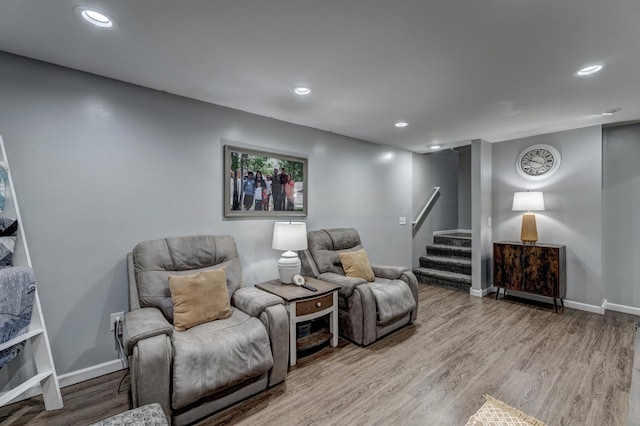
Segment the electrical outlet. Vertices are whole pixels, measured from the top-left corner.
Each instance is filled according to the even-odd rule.
[[[110,316],[110,331],[113,332],[114,330],[114,324],[118,321],[123,321],[124,319],[124,312],[119,312],[117,313],[111,313]]]
[[[406,217],[399,217],[399,225],[406,225]]]

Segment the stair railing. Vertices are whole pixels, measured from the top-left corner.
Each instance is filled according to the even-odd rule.
[[[439,193],[440,187],[438,186],[439,187],[434,187],[434,190],[432,194],[419,214],[416,220],[412,221],[412,225],[413,229],[415,229],[417,225],[421,222],[425,215],[430,209],[431,208],[433,203],[436,199]]]

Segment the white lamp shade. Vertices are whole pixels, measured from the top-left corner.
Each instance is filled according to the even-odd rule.
[[[512,209],[514,211],[544,211],[545,209],[543,194],[543,192],[515,192],[514,195]]]
[[[272,243],[272,248],[278,250],[288,250],[293,251],[304,250],[308,248],[307,241],[307,236],[306,223],[302,222],[275,222]]]

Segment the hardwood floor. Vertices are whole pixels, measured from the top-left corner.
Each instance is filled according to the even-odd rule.
[[[286,382],[201,422],[197,425],[462,425],[483,403],[483,394],[489,394],[551,425],[626,425],[638,317],[614,312],[600,315],[569,309],[557,314],[551,309],[522,304],[516,301],[472,297],[462,292],[420,285],[420,312],[415,323],[365,348],[341,340],[337,348],[328,347],[298,360],[298,364],[290,370]],[[127,393],[117,394],[117,387],[123,371],[63,389],[65,408],[57,412],[46,412],[39,397],[0,408],[0,424],[5,425],[71,425],[86,424],[128,409],[129,405]]]

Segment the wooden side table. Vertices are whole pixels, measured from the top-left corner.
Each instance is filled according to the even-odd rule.
[[[306,284],[316,288],[317,292],[311,291],[293,284],[282,284],[278,279],[256,284],[257,288],[281,297],[284,301],[289,316],[290,336],[289,348],[290,352],[289,363],[291,367],[297,364],[297,351],[309,349],[329,341],[332,347],[336,347],[338,343],[338,302],[337,297],[339,286],[334,284],[308,277],[305,277]],[[320,330],[303,337],[297,339],[297,324],[319,318],[326,315],[330,315],[330,331]]]

